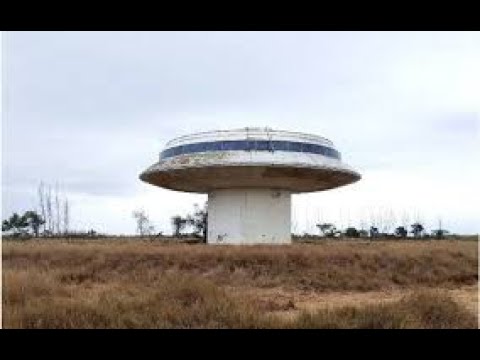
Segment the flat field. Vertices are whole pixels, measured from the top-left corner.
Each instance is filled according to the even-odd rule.
[[[132,239],[73,240],[57,239],[43,240],[3,241],[3,276],[2,281],[3,327],[8,328],[478,328],[478,242],[469,240],[415,241],[410,240],[356,241],[323,240],[315,244],[301,244],[270,246],[213,246]]]

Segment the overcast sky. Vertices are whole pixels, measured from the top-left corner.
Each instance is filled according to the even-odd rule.
[[[368,224],[371,217],[391,210],[398,220],[419,218],[430,227],[436,227],[440,217],[444,227],[458,233],[478,233],[479,216],[478,205],[479,196],[480,33],[468,32],[56,32],[3,32],[2,53],[2,217],[38,206],[36,191],[39,182],[58,183],[71,202],[72,227],[78,230],[92,229],[109,233],[132,233],[136,230],[131,211],[144,208],[159,232],[171,233],[170,216],[189,212],[195,203],[203,203],[207,197],[156,188],[139,180],[139,173],[155,162],[165,143],[174,137],[197,131],[261,126],[318,134],[331,139],[342,154],[342,159],[362,174],[362,179],[355,184],[328,191],[294,196],[292,229],[296,232],[316,232],[315,222],[334,221],[340,226]]]

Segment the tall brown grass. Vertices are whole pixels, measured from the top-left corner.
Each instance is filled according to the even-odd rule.
[[[477,318],[457,303],[449,296],[440,292],[431,290],[416,292],[394,303],[368,305],[360,307],[348,306],[332,310],[326,309],[311,313],[304,312],[292,323],[287,325],[297,328],[322,328],[339,329],[346,328],[369,329],[446,329],[477,328]]]
[[[476,328],[477,322],[475,316],[459,305],[448,296],[437,291],[415,293],[394,303],[369,305],[360,307],[344,307],[320,310],[313,313],[303,311],[296,317],[289,319],[262,312],[251,299],[231,296],[224,290],[207,280],[194,276],[167,275],[163,278],[154,281],[150,286],[114,283],[84,290],[53,287],[47,275],[25,272],[15,274],[9,271],[5,275],[4,314],[4,327],[9,328],[368,328],[394,329],[399,328]]]
[[[59,272],[58,278],[62,284],[74,283],[107,282],[113,279],[148,281],[153,277],[166,273],[173,273],[201,275],[220,285],[248,285],[264,287],[284,286],[304,290],[327,291],[364,291],[382,289],[387,287],[440,286],[444,287],[476,284],[478,264],[477,242],[413,242],[341,243],[330,242],[320,245],[260,246],[243,247],[190,245],[165,245],[158,243],[135,241],[75,241],[71,242],[59,241],[32,242],[25,243],[3,243],[3,269],[33,269]]]
[[[475,317],[445,295],[433,289],[440,287],[444,288],[475,284],[477,280],[477,244],[456,242],[420,243],[329,243],[318,245],[267,246],[240,247],[189,245],[165,245],[157,243],[133,241],[68,242],[55,240],[23,243],[3,243],[3,325],[8,328],[279,328],[287,327],[312,328],[409,328],[476,327]],[[241,288],[280,288],[318,292],[329,291],[361,291],[397,288],[433,288],[426,292],[422,291],[395,303],[321,310],[314,313],[304,312],[290,319],[279,317],[263,309],[254,298],[229,291],[230,287]]]

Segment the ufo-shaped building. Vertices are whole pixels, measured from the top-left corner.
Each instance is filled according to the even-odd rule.
[[[360,179],[360,174],[342,162],[340,153],[329,139],[314,135],[295,132],[274,130],[267,128],[245,128],[236,130],[202,132],[177,138],[167,143],[165,149],[161,152],[159,161],[147,169],[140,175],[140,179],[153,185],[173,190],[208,194],[208,224],[207,243],[212,244],[291,244],[291,195],[297,193],[322,191],[353,183]]]

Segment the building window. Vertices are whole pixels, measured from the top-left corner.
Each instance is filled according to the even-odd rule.
[[[340,153],[334,149],[325,146],[314,144],[288,141],[252,140],[239,140],[237,141],[231,140],[229,141],[223,141],[196,143],[174,147],[163,151],[160,155],[160,159],[165,159],[170,157],[184,154],[204,152],[215,151],[279,151],[298,152],[318,154],[337,159],[341,159]]]

